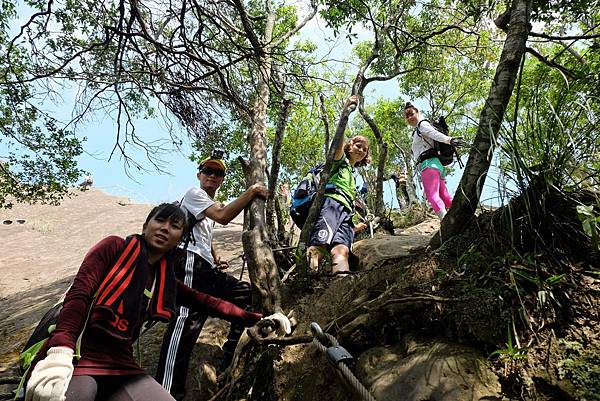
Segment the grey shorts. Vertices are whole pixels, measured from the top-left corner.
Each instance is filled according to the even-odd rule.
[[[352,213],[339,202],[326,196],[319,215],[310,235],[309,246],[327,245],[329,249],[339,244],[346,245],[351,251],[354,238],[354,225],[352,221]]]

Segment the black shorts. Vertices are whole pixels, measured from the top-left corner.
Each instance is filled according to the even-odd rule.
[[[354,225],[352,221],[352,213],[339,202],[329,197],[325,197],[324,202],[319,215],[312,230],[309,241],[309,246],[326,245],[330,248],[339,244],[345,245],[351,250],[354,237]]]

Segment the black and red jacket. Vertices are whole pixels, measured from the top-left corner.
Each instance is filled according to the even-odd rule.
[[[66,295],[56,328],[48,342],[48,347],[63,346],[75,349],[75,343],[84,326],[91,303],[97,293],[91,315],[82,338],[81,357],[75,367],[74,375],[89,375],[146,374],[133,357],[133,344],[144,321],[149,318],[164,320],[172,318],[174,302],[192,309],[202,309],[211,315],[251,327],[262,315],[246,311],[228,302],[191,289],[175,279],[168,257],[150,266],[145,256],[143,240],[137,235],[128,241],[116,236],[109,236],[91,248],[85,257],[70,289]],[[154,271],[158,272],[151,304],[148,310],[148,299],[143,292],[153,282],[147,275]]]

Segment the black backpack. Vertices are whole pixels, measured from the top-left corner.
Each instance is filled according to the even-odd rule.
[[[175,201],[172,203],[178,206],[185,211],[187,217],[186,222],[188,229],[187,233],[182,240],[184,243],[184,249],[186,249],[190,241],[194,243],[196,242],[194,237],[193,230],[194,226],[201,220],[198,219],[183,206],[182,207],[183,197],[180,201]]]
[[[443,166],[447,166],[453,163],[455,157],[462,169],[463,164],[455,146],[453,145],[440,142],[433,140],[433,146],[429,149],[420,154],[417,160],[418,164],[430,158],[435,157],[439,159]],[[424,121],[428,121],[437,130],[445,135],[449,135],[449,128],[443,116],[441,116],[436,120],[424,120],[420,121],[416,128],[416,134],[423,138],[421,134],[419,130],[419,125]],[[428,142],[428,140],[424,138]]]

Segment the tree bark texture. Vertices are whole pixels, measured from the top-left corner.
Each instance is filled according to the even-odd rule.
[[[249,220],[242,237],[243,248],[248,262],[248,272],[255,291],[259,296],[259,300],[254,297],[253,302],[266,312],[280,311],[280,291],[281,283],[278,271],[270,245],[265,222],[265,203],[263,199],[255,198],[251,203],[248,209]],[[266,133],[266,126],[267,108],[270,96],[269,83],[272,71],[271,48],[265,45],[263,53],[256,58],[259,70],[258,94],[253,106],[252,125],[249,141],[250,151],[249,170],[247,174],[248,185],[265,182],[265,173],[267,164]],[[275,14],[270,1],[267,1],[267,20],[265,26],[264,43],[271,43]]]
[[[404,170],[406,174],[406,190],[408,201],[408,206],[418,202],[418,198],[416,194],[416,188],[414,182],[414,171],[412,159],[410,152],[404,149],[392,138],[392,142],[396,148],[401,154],[404,165]]]
[[[285,226],[286,220],[285,216],[289,214],[289,211],[286,210],[288,206],[283,197],[279,196],[275,198],[274,203],[275,211],[277,219],[277,241],[279,245],[286,246],[290,245],[290,233],[288,233]]]
[[[440,232],[432,240],[431,246],[438,246],[447,239],[461,232],[473,217],[479,202],[480,196],[494,152],[498,133],[508,104],[514,88],[521,60],[524,55],[529,29],[529,23],[531,11],[531,0],[514,0],[512,4],[506,38],[493,82],[481,114],[478,128],[461,181],[454,198],[453,204],[447,215],[442,222]]]
[[[376,123],[366,112],[364,108],[363,96],[364,90],[369,83],[375,78],[368,78],[364,75],[374,61],[379,58],[385,38],[397,17],[400,15],[401,9],[391,9],[382,28],[375,30],[375,39],[370,54],[359,68],[353,84],[353,94],[358,95],[360,99],[359,110],[364,120],[368,124],[377,140],[379,155],[379,162],[377,168],[377,179],[375,187],[375,207],[374,214],[380,217],[384,217],[385,210],[383,192],[383,183],[385,164],[387,157],[387,145],[383,140],[380,130]],[[398,70],[383,79],[384,80],[391,79],[401,73]],[[379,76],[377,80],[382,79]]]
[[[417,196],[415,183],[414,182],[414,169],[411,163],[407,161],[406,166],[406,171],[407,177],[406,186],[409,203],[411,205],[418,202],[419,200]],[[410,158],[406,160],[411,160]]]
[[[396,182],[396,188],[395,192],[396,194],[396,198],[398,202],[399,208],[401,210],[406,208],[410,205],[406,187],[406,182]]]
[[[287,99],[284,97],[282,103],[276,128],[274,141],[272,149],[272,157],[270,174],[269,179],[269,197],[267,201],[266,211],[267,225],[269,229],[271,241],[273,243],[278,243],[278,226],[276,225],[275,204],[277,202],[278,192],[278,179],[280,168],[280,157],[283,139],[291,105],[291,100]],[[281,94],[285,96],[285,91]]]

